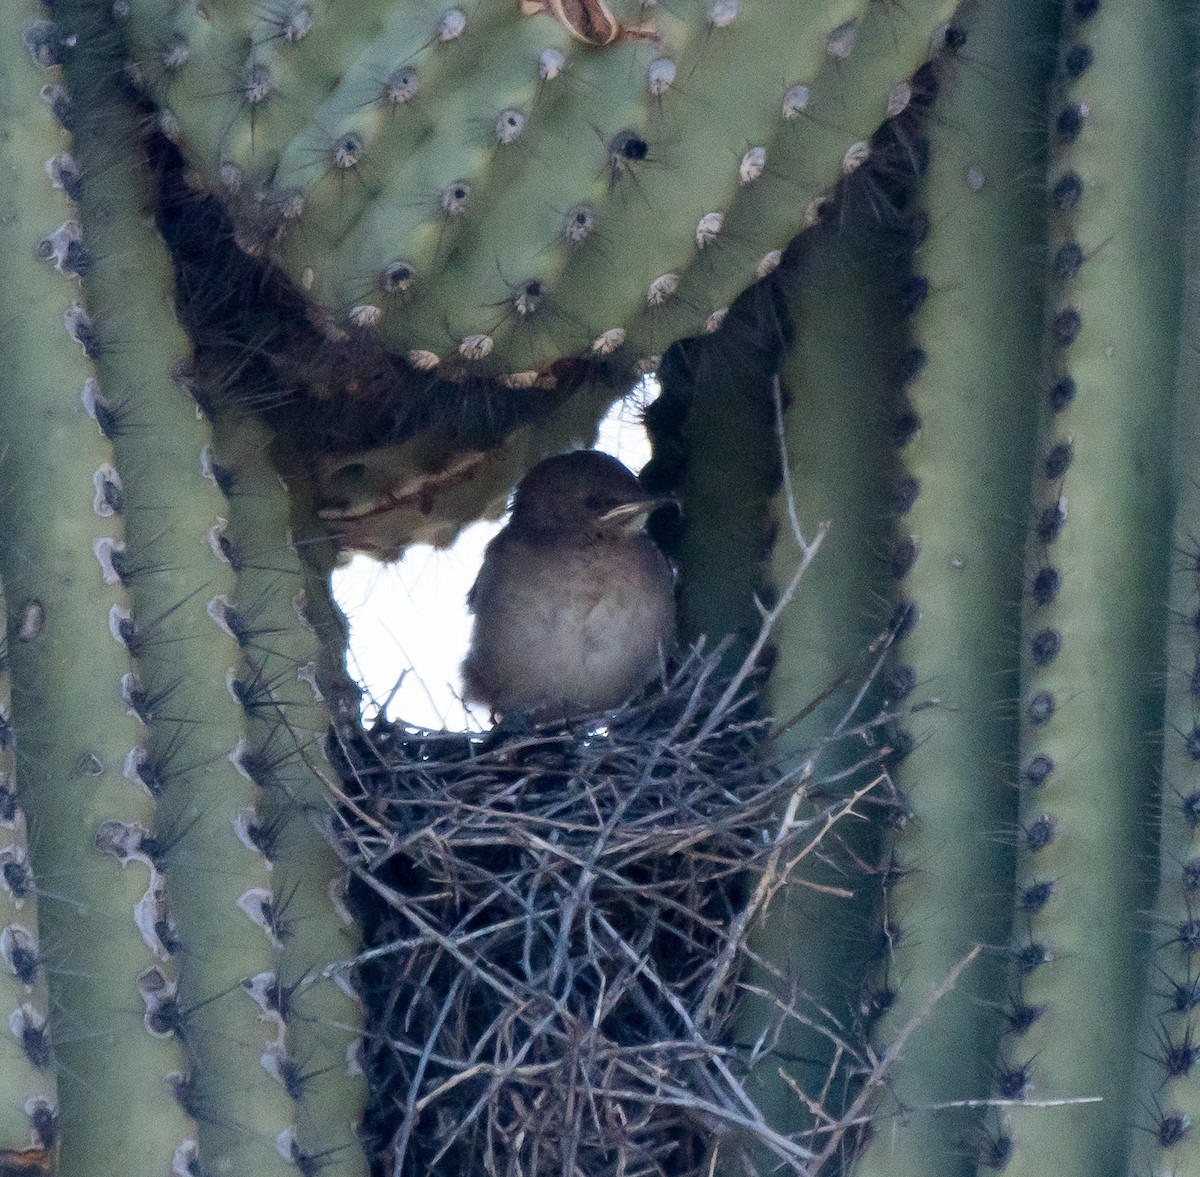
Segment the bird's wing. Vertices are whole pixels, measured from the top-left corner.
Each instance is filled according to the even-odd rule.
[[[475,580],[466,594],[466,605],[469,613],[475,614],[480,599],[487,593],[489,586],[495,575],[495,566],[498,561],[498,554],[505,546],[505,531],[503,530],[489,541],[484,550],[483,562]]]
[[[466,594],[466,606],[469,613],[474,614],[476,610],[476,606],[480,591],[480,585],[484,578],[486,569],[482,568]]]

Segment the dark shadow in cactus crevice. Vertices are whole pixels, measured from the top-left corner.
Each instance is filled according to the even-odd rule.
[[[268,263],[239,249],[231,220],[219,201],[188,186],[179,149],[154,130],[145,139],[157,179],[157,221],[175,262],[177,313],[194,341],[208,396],[226,398],[263,416],[285,444],[303,453],[350,453],[404,442],[431,429],[448,434],[460,449],[488,450],[519,426],[541,419],[585,382],[617,387],[629,381],[628,374],[605,360],[563,361],[553,367],[554,386],[533,397],[518,394],[487,376],[485,369],[452,381],[416,369],[378,343],[369,332],[324,334],[310,321],[301,298]]]

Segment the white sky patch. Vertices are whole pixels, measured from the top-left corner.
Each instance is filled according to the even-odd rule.
[[[333,574],[333,591],[350,624],[349,671],[365,689],[365,717],[369,722],[385,705],[387,717],[420,726],[458,730],[488,725],[486,710],[464,708],[459,697],[461,686],[459,667],[467,651],[472,621],[465,608],[465,597],[478,572],[486,545],[504,523],[480,522],[464,530],[452,548],[440,550],[419,544],[409,549],[402,560],[387,566],[361,554]],[[612,408],[601,425],[596,448],[612,453],[636,472],[650,459],[650,445],[641,421],[641,409],[659,393],[657,382],[648,378]]]

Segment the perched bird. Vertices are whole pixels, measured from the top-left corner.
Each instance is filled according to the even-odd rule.
[[[462,668],[466,701],[486,704],[495,715],[521,714],[538,718],[556,718],[606,709],[620,704],[648,684],[673,640],[675,617],[672,569],[644,527],[650,512],[664,501],[647,493],[623,463],[598,451],[577,451],[542,461],[527,474],[516,490],[510,521],[488,545],[479,575],[466,600],[475,618],[470,648]]]

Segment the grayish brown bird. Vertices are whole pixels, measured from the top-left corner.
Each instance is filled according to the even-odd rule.
[[[488,545],[480,573],[466,600],[475,617],[470,649],[462,667],[466,700],[486,704],[494,714],[555,718],[614,708],[652,680],[673,641],[675,616],[672,569],[644,528],[650,512],[664,501],[647,493],[632,473],[612,456],[595,451],[577,451],[545,460],[533,468],[517,487],[510,522]]]

